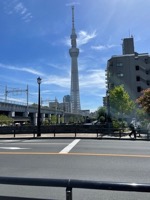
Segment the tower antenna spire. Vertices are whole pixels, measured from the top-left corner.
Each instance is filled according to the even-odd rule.
[[[71,39],[71,49],[70,47],[69,51],[71,58],[71,95],[70,93],[71,99],[71,112],[74,113],[80,113],[81,107],[80,108],[80,103],[79,86],[78,69],[78,60],[77,58],[79,54],[79,50],[76,43],[77,36],[75,32],[74,21],[74,6],[72,6],[72,32],[70,37]]]
[[[72,6],[72,27],[74,30],[74,6]]]

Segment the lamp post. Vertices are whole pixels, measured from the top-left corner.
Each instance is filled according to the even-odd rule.
[[[37,137],[40,137],[41,135],[41,117],[40,114],[41,116],[40,109],[40,105],[41,107],[40,102],[40,88],[41,80],[43,80],[39,77],[37,78],[38,88],[38,110],[37,123]]]

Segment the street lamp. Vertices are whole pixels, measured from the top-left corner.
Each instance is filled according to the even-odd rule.
[[[37,78],[38,88],[38,110],[37,123],[37,137],[40,137],[41,135],[41,119],[40,114],[41,116],[40,109],[40,105],[41,107],[40,102],[40,88],[41,80],[43,80],[39,77]]]

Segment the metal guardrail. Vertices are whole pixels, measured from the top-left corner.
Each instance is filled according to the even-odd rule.
[[[109,136],[119,138],[121,139],[123,137],[129,135],[129,133],[125,132],[120,128],[121,129],[108,128],[102,127],[99,125],[52,125],[48,126],[41,126],[41,134],[54,134],[54,138],[56,135],[57,134],[66,134],[66,135],[70,133],[74,134],[74,137],[77,137],[77,135],[85,133],[88,134],[96,134],[97,139],[98,138],[109,137]],[[24,134],[28,134],[32,135],[33,133],[33,137],[35,137],[37,133],[37,127],[35,126],[28,126],[24,125],[26,126],[12,126],[0,127],[0,134],[4,134],[8,135],[9,134],[13,134],[14,136]],[[141,129],[140,133],[138,133],[136,134],[138,138],[138,135],[140,134],[141,137],[139,139],[149,140],[150,139],[150,135],[149,135],[147,130],[143,129]]]
[[[35,186],[48,187],[61,187],[66,188],[66,200],[72,200],[72,190],[73,188],[82,189],[86,189],[103,190],[120,191],[139,192],[150,193],[150,183],[145,184],[137,183],[133,183],[113,182],[108,182],[94,181],[67,179],[51,179],[37,178],[33,178],[7,177],[0,177],[0,184],[13,185]]]

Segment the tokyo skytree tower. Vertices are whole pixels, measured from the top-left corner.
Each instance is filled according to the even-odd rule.
[[[71,112],[74,113],[80,113],[81,107],[80,108],[80,103],[79,86],[78,69],[78,60],[77,60],[79,53],[79,49],[77,47],[77,41],[76,43],[77,36],[75,32],[74,21],[74,6],[72,6],[72,32],[70,37],[71,39],[71,48],[69,49],[69,53],[71,57],[71,95],[70,93],[71,99]]]

